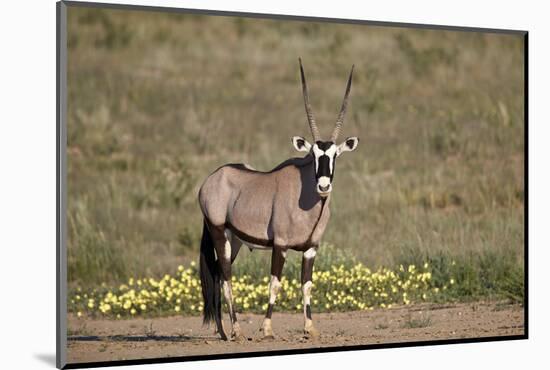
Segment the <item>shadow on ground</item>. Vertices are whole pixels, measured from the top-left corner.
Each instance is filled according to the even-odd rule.
[[[79,336],[70,336],[66,339],[70,342],[85,342],[106,341],[129,342],[142,342],[149,341],[172,342],[189,342],[194,341],[215,340],[219,340],[220,338],[216,336],[200,336],[178,335],[173,336],[155,335],[119,335],[107,336],[85,335]],[[55,355],[54,360],[55,362]]]

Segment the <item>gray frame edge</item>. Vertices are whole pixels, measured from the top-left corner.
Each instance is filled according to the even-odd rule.
[[[56,367],[60,369],[66,366],[67,362],[67,258],[66,231],[66,207],[67,203],[66,184],[66,176],[67,170],[66,155],[67,119],[66,115],[67,109],[67,5],[63,2],[56,2],[56,9],[56,180],[56,235],[56,343]]]
[[[529,30],[505,29],[490,28],[467,26],[456,26],[435,24],[412,23],[393,21],[381,21],[361,19],[341,18],[335,18],[316,16],[306,16],[286,14],[262,13],[235,11],[228,11],[212,9],[187,8],[179,7],[147,5],[124,4],[103,2],[84,2],[76,0],[61,0],[67,6],[95,8],[122,10],[147,11],[195,14],[199,15],[222,16],[234,16],[250,18],[297,21],[322,22],[345,24],[354,24],[403,28],[414,28],[430,30],[440,30],[470,32],[497,33],[500,34],[522,35],[526,34]]]

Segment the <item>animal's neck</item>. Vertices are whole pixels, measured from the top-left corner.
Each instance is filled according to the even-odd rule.
[[[312,167],[308,170],[310,176],[313,180],[311,181],[312,185],[308,186],[307,192],[312,195],[312,201],[313,205],[312,207],[314,220],[308,240],[308,243],[317,245],[324,232],[329,218],[330,212],[329,207],[331,194],[324,198],[320,197],[316,190],[317,183],[315,180],[315,166],[314,161],[308,166]]]

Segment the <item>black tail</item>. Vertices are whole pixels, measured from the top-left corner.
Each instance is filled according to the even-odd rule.
[[[221,296],[220,273],[214,250],[214,243],[205,221],[204,221],[200,252],[200,275],[203,299],[204,304],[203,313],[203,323],[208,324],[214,320],[218,330],[223,340],[227,339],[222,326],[221,317]]]

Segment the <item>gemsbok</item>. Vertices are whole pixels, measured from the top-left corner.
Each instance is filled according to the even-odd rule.
[[[226,164],[214,171],[205,181],[199,191],[199,204],[204,217],[204,223],[200,251],[200,274],[204,304],[203,320],[205,324],[215,321],[218,332],[223,340],[228,340],[222,325],[221,294],[222,289],[229,311],[231,326],[231,337],[237,339],[243,338],[234,308],[231,279],[231,267],[242,245],[246,245],[251,249],[271,250],[271,277],[269,285],[269,304],[261,328],[265,338],[273,338],[271,319],[276,298],[281,286],[282,269],[289,249],[303,252],[301,276],[305,325],[304,330],[306,335],[315,337],[319,334],[312,322],[311,309],[312,271],[315,257],[330,216],[329,206],[336,159],[343,152],[355,150],[359,141],[357,137],[350,137],[340,144],[336,144],[345,116],[353,75],[353,65],[349,76],[341,109],[329,141],[322,141],[310,104],[307,85],[302,64],[299,58],[302,87],[306,113],[313,139],[312,145],[304,137],[294,136],[292,142],[296,150],[307,153],[304,157],[288,159],[269,172],[260,172],[245,164]]]

